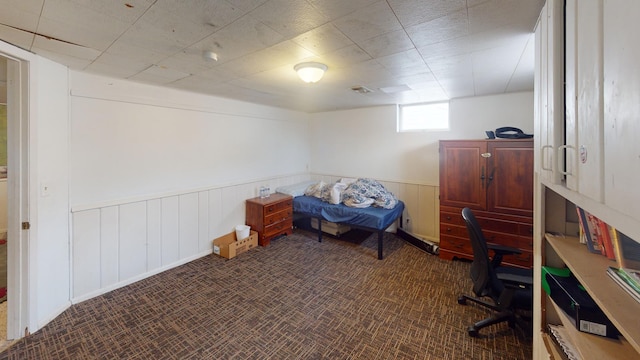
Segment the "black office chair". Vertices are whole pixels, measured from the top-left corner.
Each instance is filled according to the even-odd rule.
[[[529,330],[530,324],[526,324],[525,317],[530,317],[532,306],[532,294],[533,274],[530,269],[524,269],[500,266],[504,255],[521,253],[518,249],[506,246],[487,244],[480,227],[471,209],[465,207],[462,211],[462,216],[466,224],[473,250],[474,257],[470,270],[470,275],[473,282],[473,291],[476,297],[461,295],[458,300],[459,304],[465,305],[468,300],[495,311],[494,315],[477,322],[468,328],[469,335],[476,338],[479,334],[479,330],[485,327],[505,321],[514,329],[517,322],[525,326],[525,330]],[[494,256],[490,259],[490,249]],[[490,301],[482,300],[490,297]]]

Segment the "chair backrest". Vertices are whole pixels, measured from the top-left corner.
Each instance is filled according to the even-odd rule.
[[[473,291],[478,296],[489,296],[495,299],[500,293],[503,287],[496,275],[490,259],[489,252],[482,230],[473,213],[469,208],[462,209],[462,216],[465,222],[468,232],[473,251],[473,261],[470,270],[470,276],[473,282]]]

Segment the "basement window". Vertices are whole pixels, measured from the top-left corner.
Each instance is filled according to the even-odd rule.
[[[400,132],[438,131],[449,130],[449,102],[436,102],[434,103],[426,103],[406,105],[399,105],[397,119],[397,131]]]

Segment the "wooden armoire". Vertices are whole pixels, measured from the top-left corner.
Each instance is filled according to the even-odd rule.
[[[520,249],[522,254],[504,257],[503,263],[520,267],[529,268],[533,266],[533,184],[534,157],[532,139],[488,139],[486,140],[441,140],[439,146],[440,168],[440,257],[446,259],[462,258],[473,259],[473,253],[468,234],[461,212],[465,206],[472,209],[489,243],[507,245]]]

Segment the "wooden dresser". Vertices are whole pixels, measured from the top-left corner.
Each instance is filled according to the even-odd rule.
[[[248,225],[254,230],[258,232],[258,242],[260,246],[265,246],[269,245],[270,241],[276,237],[283,235],[289,235],[292,233],[293,219],[293,197],[283,194],[275,193],[266,198],[262,198],[258,197],[246,200],[246,225]]]
[[[440,257],[446,259],[462,258],[473,259],[473,253],[468,234],[461,212],[464,207],[471,208],[479,223],[488,242],[515,247],[523,252],[519,255],[505,256],[503,263],[530,269],[533,265],[533,139],[496,139],[494,140],[472,140],[440,141]]]

